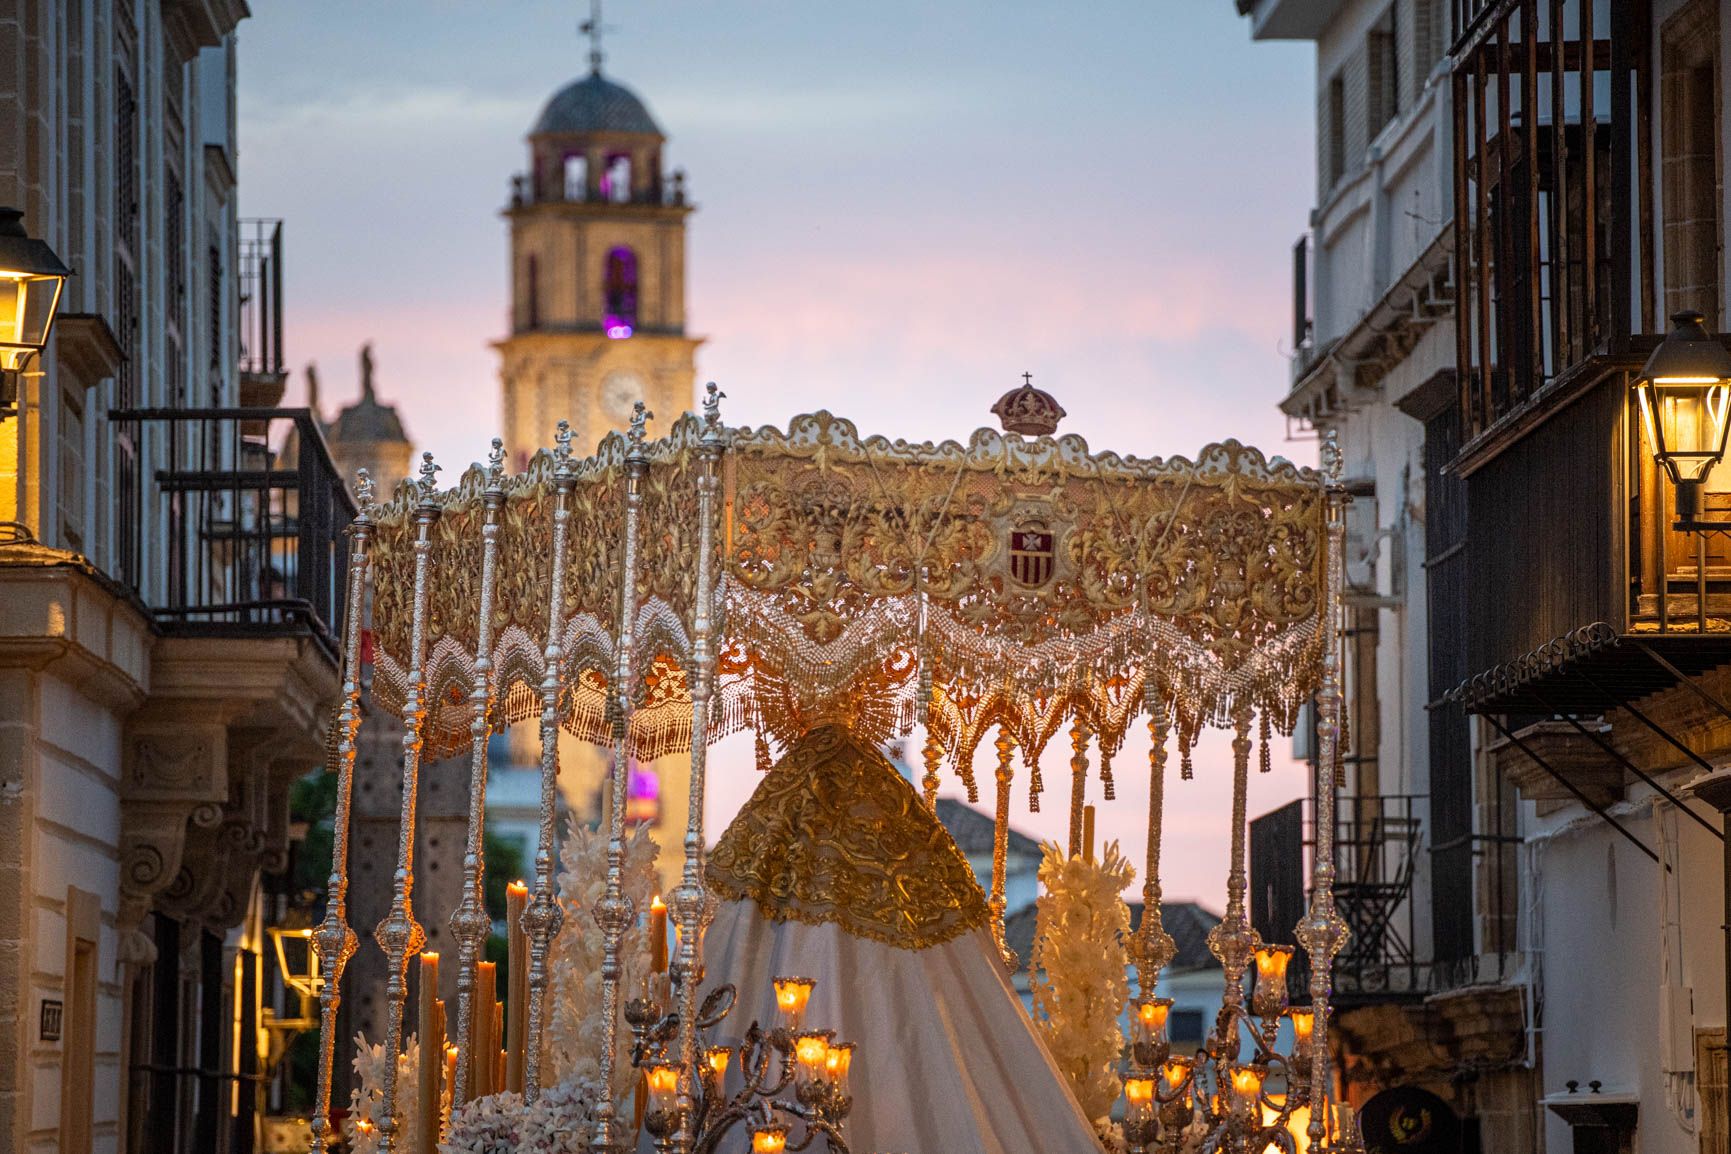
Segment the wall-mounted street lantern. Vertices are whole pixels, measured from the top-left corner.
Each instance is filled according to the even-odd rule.
[[[16,414],[23,368],[45,348],[66,277],[71,273],[47,243],[29,237],[22,224],[22,211],[0,206],[0,422]]]
[[[1689,311],[1673,314],[1674,327],[1647,361],[1635,386],[1649,449],[1677,486],[1676,511],[1680,530],[1701,521],[1701,487],[1713,467],[1723,459],[1731,429],[1731,352],[1705,330],[1703,314]]]
[[[259,1055],[266,1075],[274,1070],[296,1034],[319,1028],[319,1019],[314,1005],[323,984],[317,952],[312,946],[313,929],[272,925],[267,927],[284,986],[297,999],[298,1011],[293,1017],[278,1017],[273,1007],[262,1007]]]

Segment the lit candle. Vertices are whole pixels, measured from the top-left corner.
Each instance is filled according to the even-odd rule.
[[[494,1019],[490,1052],[489,1057],[493,1067],[492,1087],[495,1093],[505,1089],[505,1082],[507,1067],[506,1055],[501,1045],[505,1032],[505,1006],[496,1000],[493,1004],[493,1015]]]
[[[1164,1034],[1170,1010],[1173,1004],[1170,998],[1152,998],[1140,1002],[1137,1007],[1137,1016],[1135,1024],[1139,1033],[1143,1036],[1137,1041],[1158,1042],[1164,1040]]]
[[[415,1147],[417,1154],[433,1154],[439,1137],[438,1086],[443,1048],[443,1036],[439,1032],[438,1013],[439,955],[431,950],[420,953],[420,970],[418,998],[417,1127]]]
[[[651,902],[649,922],[649,941],[651,952],[651,971],[659,975],[668,969],[667,919],[667,908],[660,895],[656,895]]]
[[[1083,810],[1083,833],[1084,855],[1085,861],[1094,862],[1095,826],[1095,807],[1091,804],[1086,804]]]
[[[778,977],[773,980],[778,1013],[782,1025],[789,1030],[797,1030],[801,1024],[806,1006],[815,985],[813,979],[798,977]]]
[[[1288,1003],[1287,970],[1294,952],[1292,947],[1283,945],[1265,945],[1255,952],[1257,979],[1252,1006],[1258,1015],[1265,1018],[1278,1016]]]
[[[507,886],[508,979],[507,988],[508,1027],[505,1040],[507,1049],[505,1089],[520,1093],[523,1088],[526,1046],[529,954],[527,936],[522,923],[529,890],[523,881],[515,881]]]
[[[752,1133],[752,1154],[785,1154],[787,1143],[787,1128],[776,1126],[755,1127]]]
[[[1315,1014],[1313,1009],[1293,1007],[1286,1012],[1293,1026],[1295,1041],[1294,1054],[1307,1054],[1310,1048],[1315,1026]]]
[[[1232,1112],[1244,1117],[1255,1117],[1263,1079],[1262,1071],[1254,1065],[1233,1065],[1228,1068]]]
[[[455,1095],[456,1071],[459,1049],[456,1045],[446,1045],[445,1050],[445,1073],[443,1097],[443,1108],[448,1113]]]

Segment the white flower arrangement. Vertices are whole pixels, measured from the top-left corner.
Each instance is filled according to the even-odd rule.
[[[564,924],[550,951],[544,1071],[548,1080],[595,1086],[599,1084],[599,1059],[607,1027],[602,1014],[602,967],[605,939],[592,911],[606,894],[607,835],[573,819],[568,825],[560,850],[559,897],[564,910]],[[612,1077],[614,1100],[618,1103],[635,1085],[637,1074],[628,1061],[629,1031],[623,1020],[623,1004],[639,991],[650,972],[650,952],[646,928],[634,923],[620,942],[621,980],[615,1026],[622,1041]],[[640,916],[647,913],[658,886],[654,864],[660,849],[642,824],[626,837],[622,889]]]
[[[1134,868],[1113,842],[1097,860],[1069,856],[1056,845],[1046,844],[1038,876],[1044,891],[1037,901],[1036,934],[1031,962],[1032,987],[1037,1025],[1055,1062],[1069,1082],[1087,1118],[1107,1118],[1122,1086],[1117,1067],[1124,1043],[1118,1021],[1129,994],[1125,940],[1129,930],[1129,911],[1120,894],[1134,877]]]
[[[507,1092],[476,1099],[457,1108],[440,1148],[441,1154],[572,1154],[589,1149],[594,1123],[592,1105],[598,1098],[599,1085],[593,1082],[566,1081],[543,1090],[535,1102],[526,1104],[521,1094]]]
[[[374,1154],[383,1148],[379,1126],[383,1118],[382,1089],[387,1061],[383,1043],[370,1044],[363,1034],[356,1033],[353,1066],[358,1086],[351,1090],[349,1113],[343,1124],[351,1154]],[[394,1112],[400,1126],[398,1150],[418,1149],[418,1078],[419,1040],[413,1034],[398,1057]]]

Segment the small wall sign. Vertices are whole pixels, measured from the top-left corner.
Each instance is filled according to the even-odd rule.
[[[46,1042],[59,1042],[62,1036],[63,1008],[63,1001],[44,999],[41,1004],[39,1031],[39,1040]]]

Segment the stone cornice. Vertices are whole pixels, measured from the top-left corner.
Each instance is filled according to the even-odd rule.
[[[150,623],[133,601],[79,556],[34,545],[0,547],[0,666],[21,667],[48,673],[77,685],[88,697],[110,708],[126,713],[144,703],[150,684],[150,651],[154,641]]]

